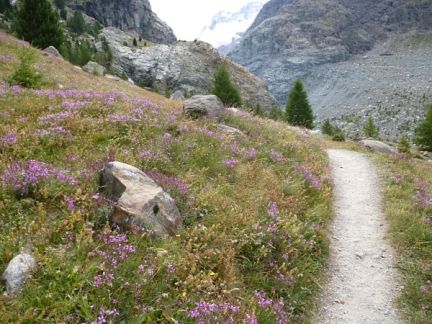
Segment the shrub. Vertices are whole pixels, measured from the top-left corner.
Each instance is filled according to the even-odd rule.
[[[138,45],[136,38],[134,38],[133,41],[133,46],[135,47],[139,46]]]
[[[276,121],[279,120],[281,120],[283,118],[283,114],[280,108],[278,107],[273,107],[270,112],[269,114],[269,118]]]
[[[38,48],[45,48],[49,46],[54,46],[59,48],[63,41],[63,32],[59,23],[59,18],[57,12],[54,11],[51,4],[48,0],[23,0],[20,3],[13,22],[13,30],[17,33],[18,37],[22,38]]]
[[[220,64],[215,73],[213,79],[212,88],[211,93],[219,97],[224,104],[224,105],[238,107],[242,105],[242,101],[238,87],[231,82],[230,76],[225,64]]]
[[[415,133],[416,133],[415,142],[417,144],[422,148],[428,151],[432,151],[432,105],[430,105],[427,112],[425,120],[418,126]]]
[[[369,116],[367,123],[364,125],[363,130],[365,136],[369,138],[378,138],[379,134],[379,129],[377,125],[375,124],[373,119],[372,116]]]
[[[342,129],[336,127],[334,128],[333,129],[332,140],[341,142],[345,141],[345,135]]]
[[[314,127],[313,123],[314,119],[312,109],[308,101],[307,94],[304,89],[303,84],[300,80],[296,80],[294,86],[290,92],[288,100],[286,106],[286,119],[289,124],[296,126],[302,126],[311,129]]]
[[[411,148],[410,143],[407,137],[403,136],[405,137],[402,137],[399,143],[398,150],[400,153],[404,153],[409,154],[411,153]]]
[[[19,85],[28,88],[40,88],[42,84],[42,74],[31,65],[36,62],[36,58],[35,53],[29,49],[24,49],[20,55],[20,63],[15,69],[11,75],[7,80],[11,84],[15,85]]]
[[[329,119],[327,119],[324,123],[321,129],[323,134],[327,135],[332,136],[335,134],[335,128],[331,123]]]
[[[76,10],[73,15],[67,22],[67,27],[73,32],[79,35],[84,34],[87,30],[87,26],[86,26],[84,18],[81,12],[82,11]]]

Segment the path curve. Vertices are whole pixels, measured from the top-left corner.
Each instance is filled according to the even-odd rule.
[[[342,323],[347,324],[386,323],[393,324],[401,322],[393,303],[398,294],[399,287],[397,273],[393,266],[393,251],[385,237],[387,229],[381,209],[381,202],[378,177],[375,167],[365,155],[351,151],[343,150],[328,150],[330,164],[335,186],[335,196],[334,200],[335,218],[330,230],[331,244],[330,259],[328,269],[328,283],[322,294],[316,318],[316,323]]]

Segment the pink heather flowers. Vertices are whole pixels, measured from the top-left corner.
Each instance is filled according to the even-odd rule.
[[[208,321],[212,322],[220,322],[217,320],[221,317],[225,318],[228,317],[228,322],[233,323],[231,318],[230,320],[230,315],[240,312],[240,308],[235,305],[227,303],[215,303],[199,302],[201,303],[196,303],[196,307],[194,309],[190,310],[188,314],[189,318],[194,319],[199,323],[207,323]],[[226,323],[226,321],[223,322]]]
[[[426,182],[424,180],[420,179],[417,182],[419,188],[414,197],[420,207],[420,208],[425,209],[432,210],[432,199],[431,195],[428,190],[428,186]]]
[[[12,146],[16,144],[18,142],[17,133],[13,131],[9,131],[5,136],[0,136],[0,147],[5,146]]]
[[[276,202],[271,202],[268,207],[267,212],[268,215],[277,221],[280,221],[281,219],[280,215],[279,214],[279,210],[277,206]]]
[[[221,162],[226,166],[230,168],[233,168],[239,163],[238,160],[230,158],[231,159],[226,159]]]
[[[3,173],[2,177],[3,187],[6,188],[11,188],[22,195],[28,194],[29,190],[37,186],[42,181],[55,180],[73,186],[77,184],[76,178],[67,174],[63,171],[57,170],[52,166],[46,163],[34,160],[22,162],[17,162],[13,164]]]
[[[154,158],[155,158],[155,154],[151,151],[153,150],[145,150],[141,152],[138,155],[138,157],[143,158],[150,160]]]
[[[278,163],[284,162],[285,160],[282,154],[272,149],[269,154],[270,154],[270,157],[273,162]]]
[[[302,175],[306,182],[312,187],[319,190],[321,187],[321,180],[313,174],[311,170],[307,169],[307,168],[300,165],[295,165],[294,168],[295,171],[301,175]]]

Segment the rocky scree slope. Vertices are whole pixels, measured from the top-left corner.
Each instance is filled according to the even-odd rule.
[[[68,6],[74,9],[78,9],[86,13],[87,15],[96,19],[105,26],[110,26],[115,27],[127,32],[135,32],[143,38],[156,43],[169,44],[173,43],[177,40],[172,29],[164,22],[152,11],[149,0],[84,0],[82,1],[69,1]]]
[[[159,44],[141,48],[133,48],[123,45],[125,41],[130,44],[133,37],[114,28],[104,28],[100,34],[108,41],[113,54],[113,61],[111,66],[118,75],[126,74],[139,85],[164,91],[168,89],[173,92],[178,90],[196,94],[206,94],[210,92],[213,75],[220,63],[226,64],[233,80],[239,86],[244,102],[249,105],[260,104],[262,108],[269,110],[278,104],[267,88],[264,82],[243,67],[224,58],[209,44],[201,41],[189,42],[181,41],[171,45]],[[96,46],[101,50],[101,43]]]
[[[413,30],[417,33],[430,32],[432,24],[432,7],[429,0],[407,1],[403,0],[389,1],[376,1],[368,0],[359,2],[351,0],[272,0],[265,5],[252,25],[244,35],[239,43],[228,55],[233,60],[245,66],[265,81],[281,105],[286,101],[288,91],[295,79],[300,78],[304,80],[319,117],[322,111],[321,88],[315,94],[315,89],[328,79],[316,75],[323,73],[336,64],[335,70],[339,70],[338,63],[344,62],[349,66],[351,59],[375,49],[396,35],[406,35],[401,38],[408,41],[412,36]],[[400,51],[399,55],[406,58],[414,68],[425,68],[421,58],[412,60],[412,53]],[[329,103],[334,112],[341,113],[349,103],[342,100],[333,100]],[[374,86],[373,81],[362,86],[352,85],[357,87],[354,92],[357,96],[367,96],[366,92]],[[396,60],[388,64],[403,71],[405,62]],[[424,83],[428,79],[418,78],[417,82]],[[422,53],[427,61],[429,53]],[[398,92],[406,88],[396,86]],[[376,67],[372,67],[369,73],[374,73]],[[375,55],[390,54],[385,51]],[[379,100],[385,102],[385,94]],[[380,84],[380,90],[387,88]],[[365,63],[365,69],[369,69],[369,65]],[[380,75],[385,71],[380,69]],[[371,104],[377,107],[377,102]],[[351,77],[355,81],[355,74]],[[345,77],[350,74],[348,70]]]

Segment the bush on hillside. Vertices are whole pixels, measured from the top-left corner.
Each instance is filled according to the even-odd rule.
[[[364,135],[368,138],[378,138],[379,134],[379,129],[377,125],[375,124],[373,119],[372,116],[369,116],[367,123],[364,125],[363,130]]]
[[[275,106],[275,107],[272,108],[269,114],[269,118],[276,121],[278,120],[282,120],[283,118],[283,114],[280,108]]]
[[[211,93],[219,97],[224,104],[224,105],[229,106],[238,107],[242,105],[242,100],[240,95],[240,91],[237,86],[232,83],[230,76],[225,64],[221,64],[217,69],[214,75],[213,80]]]
[[[310,129],[314,128],[314,118],[312,110],[308,100],[306,91],[304,89],[303,84],[301,80],[296,80],[294,85],[291,91],[290,91],[288,100],[286,106],[286,119],[289,124],[296,126],[301,126]]]
[[[83,16],[81,12],[82,11],[76,10],[73,15],[67,22],[67,27],[73,32],[79,35],[81,35],[87,31],[87,27]]]
[[[24,49],[20,55],[20,63],[9,77],[7,80],[9,84],[14,85],[18,85],[22,86],[26,88],[40,88],[42,84],[42,74],[31,65],[36,62],[36,58],[35,53],[29,49]]]
[[[343,142],[346,139],[343,130],[338,127],[334,127],[333,129],[332,140],[335,141]]]
[[[333,136],[335,132],[335,128],[331,123],[329,119],[327,119],[324,123],[322,127],[321,128],[322,133],[329,136]]]
[[[428,151],[432,151],[432,105],[430,105],[427,112],[425,120],[417,127],[416,132],[415,142],[422,148]]]
[[[64,37],[63,32],[59,23],[59,18],[57,12],[53,10],[51,3],[47,0],[21,0],[12,24],[12,29],[17,33],[18,37],[22,38],[38,48],[45,48],[49,46],[53,46],[59,48],[63,42]]]

